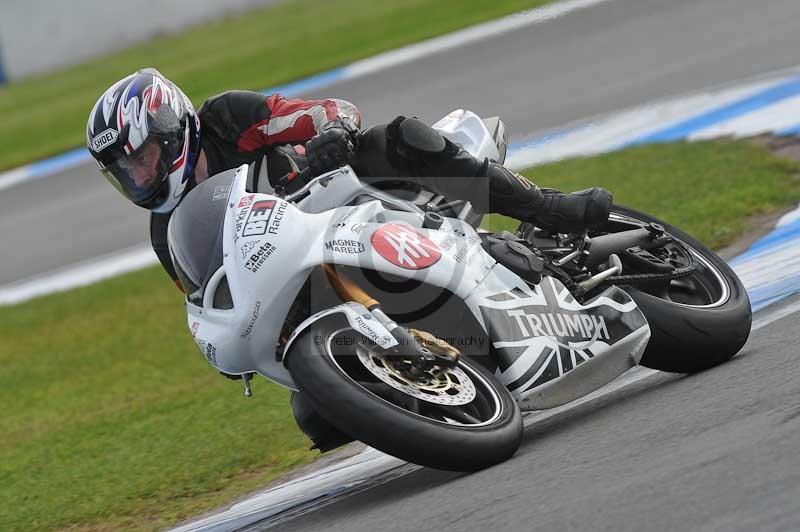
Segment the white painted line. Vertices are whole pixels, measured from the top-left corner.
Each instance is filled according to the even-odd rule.
[[[177,528],[173,532],[220,530],[232,530],[261,521],[293,507],[310,502],[343,489],[357,487],[368,482],[370,478],[401,467],[405,462],[368,447],[361,453],[342,462],[257,494],[221,512]],[[588,406],[611,394],[660,375],[666,377],[670,374],[639,366],[632,369],[605,386],[581,398],[556,408],[529,413],[525,416],[524,425],[530,427],[552,418],[566,414],[583,406]],[[757,330],[780,319],[800,311],[800,301],[753,322],[752,331]],[[422,468],[411,464],[406,474]]]
[[[0,191],[4,190],[25,182],[31,180],[32,176],[27,167],[21,167],[0,174]]]
[[[58,271],[0,287],[0,305],[14,305],[38,297],[87,285],[156,264],[158,260],[151,246],[147,244],[134,247],[120,252],[79,263]]]
[[[564,16],[573,12],[609,2],[614,0],[568,0],[514,14],[499,19],[479,24],[445,35],[407,46],[360,61],[344,67],[343,79],[352,79],[416,60],[426,56],[442,52],[474,42],[506,33],[531,25],[547,22]]]
[[[800,219],[800,208],[799,208],[783,215],[776,224],[776,228],[780,228],[788,225],[795,222]]]
[[[770,312],[754,321],[752,325],[752,330],[754,331],[789,316],[800,312],[800,301],[798,301],[781,308]]]
[[[704,140],[728,136],[738,138],[748,137],[785,129],[796,125],[800,119],[800,95],[772,105],[767,106],[758,112],[753,112],[731,120],[725,121],[710,127],[699,130],[688,137],[689,141]]]
[[[173,532],[182,532],[212,530],[237,530],[247,525],[263,520],[283,511],[328,495],[344,487],[353,487],[371,480],[372,478],[391,470],[406,465],[403,461],[368,447],[360,453],[341,462],[257,494],[244,500],[219,513],[174,529]]]
[[[390,68],[467,44],[516,30],[530,25],[539,24],[559,18],[573,12],[610,2],[615,0],[566,0],[560,2],[510,15],[503,18],[479,24],[438,37],[410,45],[355,62],[345,66],[321,73],[274,88],[276,92],[281,92],[288,97],[299,96],[291,92],[297,90],[309,91],[319,89],[341,81],[350,80]],[[0,174],[0,191],[36,179],[44,178],[85,163],[91,159],[86,153],[86,157],[76,156],[73,150],[64,154],[11,170]]]
[[[773,131],[779,131],[800,123],[800,84],[792,84],[800,75],[800,68],[795,67],[752,79],[658,101],[578,121],[560,129],[566,133],[550,131],[529,136],[526,140],[515,142],[509,151],[507,166],[517,169],[553,162],[571,157],[593,155],[610,152],[640,141],[655,133],[687,122],[685,134],[681,138],[696,140],[720,136],[744,136]],[[768,93],[788,84],[790,88],[760,102],[759,95]],[[730,117],[721,111],[717,117],[714,112],[731,108]],[[698,119],[696,125],[692,124],[693,119]],[[707,120],[701,119],[708,114]]]

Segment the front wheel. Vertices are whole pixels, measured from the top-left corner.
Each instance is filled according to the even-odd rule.
[[[621,206],[615,206],[609,222],[623,224],[640,222],[661,224],[667,233],[678,241],[678,245],[669,250],[670,260],[678,264],[692,262],[696,267],[691,275],[649,288],[633,286],[623,286],[642,310],[651,328],[651,337],[640,364],[657,370],[685,373],[697,372],[717,365],[733,357],[745,344],[751,329],[752,312],[747,292],[735,272],[715,253],[690,236],[676,228],[649,215]]]
[[[410,462],[433,468],[458,471],[478,470],[506,460],[515,453],[521,442],[523,425],[520,411],[509,391],[478,363],[464,356],[453,369],[435,368],[414,377],[403,371],[402,355],[381,355],[380,349],[350,328],[344,316],[334,314],[324,318],[299,335],[287,356],[287,365],[297,386],[323,418],[348,435],[382,451]]]

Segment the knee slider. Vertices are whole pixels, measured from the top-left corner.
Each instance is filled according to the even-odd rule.
[[[422,162],[437,158],[445,154],[449,143],[436,131],[418,119],[412,118],[407,118],[400,116],[391,122],[387,128],[387,135],[390,147],[395,154],[407,160],[415,162]]]

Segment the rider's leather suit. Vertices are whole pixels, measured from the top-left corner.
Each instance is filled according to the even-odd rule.
[[[555,190],[541,189],[495,162],[477,159],[418,120],[399,117],[389,124],[371,128],[361,134],[353,165],[360,178],[368,182],[389,179],[412,181],[451,199],[466,199],[481,213],[495,212],[564,232],[580,231],[583,227],[606,221],[611,205],[611,196],[606,190],[594,188],[571,194],[563,194]],[[359,112],[352,103],[336,99],[313,100],[287,99],[280,96],[247,91],[230,91],[208,99],[197,112],[201,122],[200,144],[206,155],[209,176],[250,162],[260,164],[265,154],[272,183],[292,170],[287,157],[291,158],[301,167],[306,166],[304,145],[329,122],[346,119],[357,127],[361,120]],[[167,228],[170,215],[153,213],[151,217],[151,242],[159,260],[173,280],[177,279],[167,247]]]

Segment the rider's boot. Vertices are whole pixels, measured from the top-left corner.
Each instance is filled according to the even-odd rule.
[[[495,212],[533,223],[537,227],[560,232],[580,232],[585,229],[594,227],[606,221],[609,216],[613,199],[610,192],[602,188],[595,187],[567,194],[554,189],[541,189],[524,177],[509,170],[498,163],[488,162],[485,174],[489,179],[489,212]]]
[[[451,181],[434,181],[446,195],[470,200],[477,210],[485,213],[494,212],[530,222],[541,228],[562,232],[578,232],[605,222],[608,218],[612,203],[612,195],[606,189],[592,188],[568,194],[552,189],[542,189],[498,163],[487,160],[479,160],[419,120],[412,118],[399,117],[386,127],[387,154],[394,165],[411,165],[412,173],[419,176],[454,177]],[[485,186],[488,177],[488,192]]]

